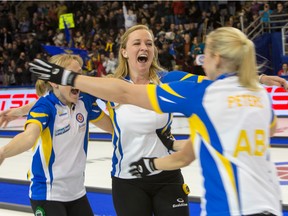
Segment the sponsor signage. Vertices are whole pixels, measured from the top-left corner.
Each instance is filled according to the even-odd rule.
[[[7,89],[3,90],[0,90],[0,109],[1,111],[6,110],[10,108],[16,108],[27,104],[38,99],[35,89]]]

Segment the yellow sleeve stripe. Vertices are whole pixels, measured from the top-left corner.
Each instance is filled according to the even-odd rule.
[[[26,129],[26,128],[29,123],[33,123],[37,124],[40,128],[41,133],[43,129],[41,122],[35,119],[30,119],[25,122],[24,129]]]
[[[49,115],[45,113],[42,113],[30,112],[30,114],[33,118],[42,117],[46,117]]]
[[[164,84],[160,86],[162,89],[171,94],[178,97],[183,98],[184,98],[184,97],[180,95],[176,92],[167,84]]]
[[[160,108],[157,100],[156,89],[156,85],[147,85],[147,91],[150,102],[154,111],[158,113],[162,113],[161,109]]]
[[[41,138],[43,143],[42,144],[43,152],[47,168],[49,166],[49,162],[51,157],[52,150],[52,146],[53,146],[51,134],[49,128],[46,128],[42,133]]]
[[[99,121],[100,120],[104,117],[105,113],[102,111],[100,115],[95,119],[91,120],[90,122],[94,123]]]
[[[197,84],[198,83],[200,83],[204,80],[205,76],[198,76]]]
[[[184,76],[180,81],[182,81],[192,76],[196,76],[193,74],[188,74]]]

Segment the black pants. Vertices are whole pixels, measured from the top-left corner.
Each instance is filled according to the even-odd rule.
[[[81,198],[74,201],[67,202],[40,200],[32,200],[30,199],[31,206],[35,215],[36,216],[88,216],[94,216],[93,212],[86,195]]]
[[[112,192],[114,207],[118,216],[189,216],[188,195],[184,192],[183,187],[184,180],[181,173],[178,169],[177,171],[164,172],[164,174],[160,174],[142,179],[121,179],[114,177],[112,179]]]

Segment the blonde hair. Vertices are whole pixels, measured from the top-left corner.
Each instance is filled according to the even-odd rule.
[[[49,62],[60,66],[66,68],[71,62],[73,60],[77,61],[82,68],[83,62],[83,61],[81,57],[77,55],[63,54],[59,54],[51,57],[50,56]],[[51,90],[52,90],[52,86],[47,82],[42,80],[37,79],[35,86],[36,90],[36,93],[39,97],[44,95],[47,92]]]
[[[127,59],[122,56],[122,49],[126,49],[126,47],[129,35],[133,32],[137,30],[146,30],[151,34],[153,42],[154,52],[154,58],[152,62],[151,66],[149,70],[149,78],[154,84],[158,84],[160,83],[159,78],[157,74],[158,71],[164,71],[164,69],[159,65],[158,58],[158,51],[154,43],[154,36],[151,30],[145,25],[135,25],[128,29],[122,36],[120,40],[120,44],[118,56],[118,63],[119,63],[115,71],[114,76],[116,78],[125,78],[129,73],[129,69]]]
[[[259,90],[258,71],[256,60],[255,48],[253,42],[247,38],[245,34],[238,29],[231,27],[221,27],[212,32],[208,34],[207,39],[206,48],[213,54],[219,54],[227,63],[227,68],[235,71],[239,77],[239,81],[243,86],[248,88],[252,90]]]

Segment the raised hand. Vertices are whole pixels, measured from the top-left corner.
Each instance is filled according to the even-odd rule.
[[[155,157],[153,158],[146,158],[144,157],[139,160],[130,164],[130,169],[129,171],[132,175],[137,177],[140,178],[144,177],[148,175],[154,171],[158,169],[155,168],[154,161]]]
[[[74,82],[75,79],[78,74],[69,70],[64,69],[64,68],[59,66],[40,59],[35,59],[33,62],[29,63],[29,71],[37,76],[37,78],[46,81],[50,81],[57,84],[64,85],[69,85],[73,86]]]

